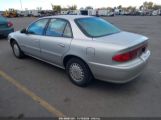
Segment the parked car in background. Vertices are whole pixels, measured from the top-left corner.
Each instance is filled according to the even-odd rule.
[[[150,55],[150,52],[147,47],[148,45],[148,38],[141,35],[123,31],[106,21],[98,17],[75,15],[62,15],[58,16],[53,16],[41,18],[34,22],[25,29],[10,34],[8,38],[14,54],[17,58],[21,58],[25,55],[28,55],[51,64],[59,67],[65,69],[71,81],[75,84],[79,86],[85,86],[89,84],[94,78],[99,80],[108,81],[116,83],[125,83],[132,80],[140,75],[143,71],[147,64],[148,59]]]
[[[3,14],[3,11],[0,11],[0,16],[4,15]]]
[[[0,36],[2,36],[7,37],[9,33],[14,32],[13,23],[12,22],[7,20],[5,17],[1,16],[0,17]]]

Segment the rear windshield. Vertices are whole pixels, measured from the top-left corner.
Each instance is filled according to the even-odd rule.
[[[85,34],[89,37],[100,37],[108,35],[113,34],[120,32],[120,29],[119,29],[113,25],[106,21],[100,18],[94,17],[91,17],[87,18],[80,18],[75,20],[76,24],[77,24],[84,34]]]

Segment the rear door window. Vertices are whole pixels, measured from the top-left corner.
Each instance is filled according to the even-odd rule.
[[[71,27],[69,23],[68,22],[65,28],[63,36],[66,37],[67,37],[71,38],[72,36],[72,32]]]
[[[62,37],[67,23],[65,20],[57,19],[51,19],[47,29],[46,31],[46,35],[49,36],[58,37]]]

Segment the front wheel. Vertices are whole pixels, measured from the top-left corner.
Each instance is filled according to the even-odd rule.
[[[84,87],[89,85],[93,79],[93,77],[87,65],[81,60],[77,58],[74,58],[70,59],[67,63],[66,67],[66,71],[71,81],[75,84],[79,86]]]
[[[15,56],[15,57],[20,58],[24,57],[24,55],[16,41],[13,41],[12,44],[12,49]]]

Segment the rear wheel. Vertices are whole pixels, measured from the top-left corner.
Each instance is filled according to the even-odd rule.
[[[21,50],[19,46],[16,41],[13,41],[12,44],[12,49],[15,56],[15,57],[19,58],[23,58],[24,56],[24,54]]]
[[[81,60],[77,58],[74,58],[70,59],[67,63],[66,67],[66,71],[71,81],[75,84],[82,87],[88,86],[91,82],[93,78],[91,73],[87,65]]]

